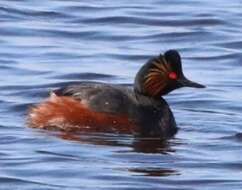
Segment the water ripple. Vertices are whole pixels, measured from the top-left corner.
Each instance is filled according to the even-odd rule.
[[[241,29],[241,5],[239,1],[211,1],[179,0],[167,1],[161,0],[117,1],[79,1],[75,0],[65,1],[35,1],[1,0],[0,5],[0,82],[0,135],[0,177],[1,189],[48,189],[52,190],[63,189],[73,190],[82,189],[128,189],[182,189],[186,190],[201,189],[241,189],[241,160],[242,141],[241,124],[241,94],[241,59],[242,36]],[[29,107],[47,97],[51,90],[77,83],[81,80],[91,80],[121,84],[132,87],[134,77],[141,65],[151,57],[168,49],[178,49],[182,54],[184,71],[187,77],[206,85],[207,89],[180,89],[165,96],[173,111],[180,130],[175,138],[164,142],[159,139],[144,139],[136,138],[131,135],[109,134],[104,133],[92,134],[85,133],[77,134],[30,129],[25,127],[25,117]]]

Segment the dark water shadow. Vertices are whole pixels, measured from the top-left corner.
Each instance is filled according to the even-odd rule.
[[[51,132],[50,134],[57,137],[62,139],[67,140],[78,142],[82,144],[106,145],[111,146],[127,147],[131,148],[128,152],[143,153],[151,153],[168,154],[175,151],[171,146],[175,144],[175,143],[168,140],[163,140],[159,138],[147,138],[133,137],[133,135],[120,134],[110,133],[86,133],[88,132],[83,133],[61,132],[57,131],[59,132]]]
[[[139,167],[141,168],[132,168],[128,169],[128,171],[134,173],[133,175],[138,175],[154,177],[164,177],[174,175],[180,175],[177,170],[166,168],[143,168]]]
[[[242,132],[237,132],[239,133],[236,133],[233,135],[226,136],[219,138],[225,140],[230,140],[242,143]]]
[[[55,131],[50,133],[48,130],[48,135],[50,134],[54,136],[65,140],[77,142],[81,144],[89,144],[101,146],[120,147],[120,149],[113,152],[121,154],[128,158],[130,153],[133,154],[161,155],[161,161],[162,159],[162,155],[172,154],[176,151],[171,147],[173,146],[181,144],[174,139],[168,140],[162,140],[158,138],[138,138],[131,135],[110,133],[78,133],[80,134],[75,133]],[[146,167],[148,166],[130,167],[120,169],[130,172],[131,176],[139,176],[160,177],[164,177],[174,175],[181,175],[176,169],[157,166],[153,166]],[[129,148],[124,150],[121,148]]]

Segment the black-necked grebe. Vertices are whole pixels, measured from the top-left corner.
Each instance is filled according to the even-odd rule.
[[[204,88],[204,86],[186,79],[182,71],[181,58],[179,54],[176,50],[170,50],[165,53],[151,59],[145,64],[141,68],[137,74],[135,79],[134,88],[125,87],[120,85],[107,84],[98,82],[82,82],[53,91],[48,99],[37,105],[30,108],[27,121],[29,127],[49,129],[57,129],[67,131],[89,131],[131,133],[143,136],[157,136],[163,138],[168,138],[173,136],[177,131],[176,123],[173,115],[166,101],[161,96],[167,94],[173,90],[182,87],[187,87]]]

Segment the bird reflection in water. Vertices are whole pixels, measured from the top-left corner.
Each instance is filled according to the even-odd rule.
[[[164,168],[131,168],[127,171],[133,172],[131,173],[134,173],[134,175],[139,175],[155,177],[163,177],[173,175],[180,175],[176,170]]]
[[[81,143],[84,144],[107,145],[114,146],[118,146],[122,147],[122,146],[131,148],[131,150],[129,151],[140,153],[157,153],[166,154],[170,152],[174,152],[174,151],[171,147],[171,142],[170,142],[166,140],[162,140],[159,138],[136,138],[131,135],[124,135],[109,133],[79,133],[62,132],[55,132],[50,134],[53,134],[59,138],[66,140],[76,141]]]
[[[66,132],[62,132],[61,131],[50,133],[55,136],[62,139],[70,141],[74,141],[83,144],[89,144],[110,146],[127,147],[128,149],[123,150],[121,149],[116,152],[121,153],[138,153],[167,155],[176,151],[171,147],[178,144],[180,142],[166,141],[162,140],[158,138],[136,138],[131,135],[125,135],[105,133],[100,133],[102,134],[96,133],[97,134],[89,133],[90,134],[84,133],[79,133],[81,134]],[[179,175],[178,171],[174,169],[156,166],[155,167],[151,166],[147,167],[144,166],[140,167],[134,167],[124,168],[120,169],[129,171],[133,175],[141,175],[146,176],[159,177],[173,175]],[[162,162],[162,156],[161,159]]]

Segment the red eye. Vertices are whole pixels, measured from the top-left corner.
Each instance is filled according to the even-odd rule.
[[[174,80],[177,79],[177,74],[174,72],[170,72],[169,74],[169,78]]]

